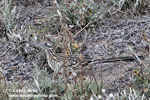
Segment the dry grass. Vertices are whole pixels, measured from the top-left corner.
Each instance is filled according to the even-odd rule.
[[[103,82],[102,75],[100,81],[96,79],[94,72],[90,69],[87,74],[88,78],[83,76],[83,71],[85,70],[89,70],[88,62],[84,70],[83,67],[82,61],[86,62],[85,58],[82,54],[83,45],[84,45],[86,41],[86,36],[83,41],[77,41],[76,39],[81,33],[86,35],[97,26],[97,22],[104,19],[107,12],[111,15],[119,11],[121,12],[127,9],[131,9],[131,11],[136,12],[141,12],[139,13],[145,12],[148,7],[147,2],[149,1],[143,1],[141,2],[138,0],[133,1],[129,0],[118,0],[120,1],[113,0],[113,5],[110,7],[106,5],[92,1],[91,2],[87,0],[79,1],[74,0],[69,3],[63,3],[60,5],[57,1],[51,2],[53,6],[52,5],[53,10],[50,11],[50,15],[46,15],[49,17],[43,18],[35,18],[41,21],[43,26],[40,30],[36,30],[36,26],[23,26],[19,27],[15,22],[17,17],[19,14],[16,10],[16,6],[12,6],[11,2],[5,0],[1,0],[0,4],[2,7],[0,10],[0,19],[4,24],[6,31],[5,35],[8,39],[13,44],[15,49],[19,51],[22,55],[28,53],[28,49],[32,50],[36,50],[38,58],[40,58],[35,61],[41,60],[41,62],[47,62],[48,68],[54,72],[51,78],[45,70],[41,70],[37,68],[35,70],[36,72],[34,76],[35,83],[37,90],[38,88],[38,93],[41,93],[50,95],[49,99],[55,97],[61,100],[85,100],[92,99],[96,100],[100,99],[105,100],[99,96],[105,96],[108,100],[120,98],[128,99],[130,95],[136,100],[145,100],[143,95],[139,93],[135,92],[135,90],[130,90],[129,94],[125,92],[121,93],[122,95],[113,96],[113,95],[108,96],[102,92],[103,86]],[[142,88],[148,89],[148,93],[145,89],[146,97],[149,97],[149,80],[146,75],[150,74],[149,73],[147,69],[142,71],[141,69],[139,73],[136,72],[133,80],[136,82],[133,84],[138,86],[142,84],[144,87]],[[13,2],[13,4],[28,6],[29,5],[41,4],[47,2],[46,0],[42,1],[38,0],[26,0],[22,1]],[[111,8],[115,8],[115,12],[111,12]],[[78,72],[73,68],[73,67],[77,68]],[[56,53],[57,49],[61,52]],[[76,62],[76,65],[72,64]],[[32,48],[38,48],[36,49],[31,49]],[[36,62],[34,62],[36,67]],[[90,77],[92,73],[92,78]],[[2,79],[4,80],[4,76]],[[4,83],[1,85],[5,85]]]

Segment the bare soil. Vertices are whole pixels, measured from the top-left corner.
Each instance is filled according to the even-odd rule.
[[[149,46],[142,36],[144,29],[145,31],[145,35],[146,33],[149,38],[150,28],[150,15],[148,14],[140,16],[128,16],[127,14],[117,13],[117,14],[105,19],[101,21],[95,31],[89,33],[88,35],[86,44],[87,48],[83,53],[83,54],[87,54],[93,59],[106,59],[111,57],[132,56],[134,57],[133,53],[129,50],[128,46],[131,46],[136,54],[139,55],[145,55],[149,53],[150,52],[146,49],[150,47]],[[17,53],[13,48],[12,50],[12,44],[8,42],[1,40],[0,43],[0,55],[1,69],[5,76],[8,82],[12,82],[13,78],[17,81],[21,81],[26,82],[27,80],[28,84],[29,84],[33,82],[33,70],[34,66],[32,62],[32,58],[27,60],[23,55]],[[101,67],[103,72],[102,74],[103,82],[104,80],[106,90],[110,93],[111,92],[115,93],[129,87],[129,81],[133,70],[139,68],[140,66],[138,62],[138,61],[129,62],[123,61],[117,61],[119,62],[115,62],[98,64],[91,65],[97,79],[100,80],[101,72]],[[45,12],[50,9],[49,6],[44,5],[37,5],[37,6],[33,4],[29,5],[21,6],[18,3],[18,10],[21,10],[19,23],[22,24],[33,24],[34,22],[34,17],[37,16],[44,16],[43,10]],[[84,38],[84,35],[81,35],[81,38]],[[146,62],[146,59],[142,60]],[[22,84],[23,86],[23,83],[19,83]]]

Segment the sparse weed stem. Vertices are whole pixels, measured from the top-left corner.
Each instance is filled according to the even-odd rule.
[[[33,70],[35,71],[34,76],[35,85],[39,92],[39,93],[43,93],[50,94],[52,98],[60,96],[62,100],[85,100],[89,99],[94,100],[98,100],[100,99],[105,100],[104,96],[109,100],[115,99],[116,100],[130,99],[141,100],[146,100],[143,98],[150,96],[149,91],[150,93],[150,78],[149,76],[150,72],[145,72],[145,70],[141,68],[141,72],[136,74],[133,78],[134,83],[139,89],[144,88],[140,93],[135,91],[134,89],[130,89],[130,92],[128,93],[124,91],[116,95],[112,94],[107,95],[103,89],[102,68],[101,66],[101,82],[98,81],[91,67],[89,70],[87,66],[86,67],[90,72],[88,70],[89,77],[84,78],[83,73],[84,70],[82,65],[82,61],[86,61],[82,57],[82,53],[78,49],[83,46],[77,46],[75,39],[82,31],[95,26],[95,22],[103,19],[103,15],[108,11],[108,7],[104,7],[103,5],[99,6],[94,0],[73,0],[69,3],[62,3],[62,5],[58,5],[57,0],[54,0],[53,5],[53,10],[50,16],[46,18],[41,19],[43,22],[43,26],[45,24],[44,31],[51,31],[49,34],[44,33],[44,37],[48,35],[50,40],[46,40],[46,42],[50,42],[56,47],[61,47],[63,55],[62,63],[64,64],[60,64],[61,71],[55,68],[58,63],[56,62],[53,67],[51,65],[48,61],[48,63],[51,69],[54,70],[54,76],[55,77],[51,78],[46,70],[41,70],[37,67]],[[18,15],[16,9],[16,7],[12,7],[11,0],[2,0],[0,3],[1,8],[0,9],[0,19],[5,25],[7,33],[6,33],[9,38],[12,42],[16,40],[20,42],[26,38],[25,42],[26,41],[40,42],[45,40],[41,34],[34,34],[34,29],[29,28],[30,34],[26,34],[28,30],[24,26],[20,27],[15,23],[15,20]],[[135,0],[130,4],[131,0],[111,0],[116,2],[113,4],[117,5],[119,10],[127,9],[131,7],[132,11],[141,10],[137,8],[147,5],[146,4],[142,5],[144,1]],[[79,76],[75,72],[68,75],[68,69],[72,67],[73,63],[72,65],[67,64],[72,62],[72,60],[76,60],[75,64],[76,63],[80,64],[76,67],[79,67]],[[52,59],[48,58],[50,52],[43,49],[37,50],[38,52],[41,51],[41,52],[37,54],[39,57],[43,57],[41,53],[46,51],[47,61]],[[50,33],[59,34],[62,40],[55,39],[54,35],[49,35]],[[24,46],[17,44],[13,44],[17,47],[19,45],[20,48]],[[73,57],[75,51],[77,56]],[[93,81],[92,79],[90,74],[93,74]],[[71,75],[71,83],[69,78]],[[39,32],[43,31],[43,30],[39,30]],[[142,95],[143,92],[146,95]],[[87,40],[85,39],[84,43]],[[21,51],[20,49],[17,51]],[[61,72],[61,76],[59,73]]]
[[[150,80],[149,82],[150,78],[149,74],[150,72],[148,66],[147,68],[147,63],[143,63],[145,62],[141,60],[133,50],[130,46],[129,48],[132,53],[133,53],[137,60],[139,64],[140,68],[135,70],[133,70],[130,83],[131,85],[132,83],[131,88],[132,86],[135,90],[139,90],[139,95],[143,95],[144,94],[146,98],[149,98],[150,96],[149,90],[150,88]],[[144,30],[142,35],[145,42],[147,42],[149,46],[149,40],[148,38],[147,38],[145,30]],[[145,56],[145,60],[147,60],[147,57]],[[148,54],[144,54],[146,55]],[[149,52],[148,53],[149,55]],[[148,65],[149,67],[149,64]]]
[[[7,91],[8,87],[6,81],[5,74],[4,76],[3,72],[0,71],[0,95],[1,93],[0,99],[8,99],[8,91],[7,93],[8,89]],[[1,68],[1,63],[0,66]]]
[[[100,92],[102,95],[103,91],[102,93],[103,85],[103,75],[102,66],[100,66],[100,68],[101,76],[100,74],[101,86]]]
[[[102,88],[102,84],[101,84],[101,87],[99,87],[96,77],[91,67],[91,72],[93,74],[94,80],[97,86],[97,92],[96,95],[100,95],[101,93],[100,92],[101,92],[101,89],[100,88]],[[102,83],[102,82],[101,83]]]

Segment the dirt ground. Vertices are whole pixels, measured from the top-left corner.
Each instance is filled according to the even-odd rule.
[[[84,54],[88,54],[91,58],[96,59],[100,59],[114,57],[128,56],[132,56],[134,57],[133,53],[129,50],[128,46],[132,46],[131,47],[138,56],[143,55],[144,55],[150,52],[146,50],[147,46],[149,49],[149,46],[146,41],[143,40],[142,35],[144,30],[148,37],[150,37],[150,14],[148,14],[140,16],[136,16],[132,17],[125,14],[119,14],[119,13],[109,18],[107,18],[99,22],[99,27],[94,31],[89,33],[87,39],[87,43],[86,41],[87,49],[82,53]],[[23,80],[23,82],[28,82],[30,85],[33,81],[33,70],[34,66],[31,60],[27,60],[13,49],[11,48],[12,44],[1,39],[0,44],[0,55],[1,69],[4,74],[5,75],[8,82],[12,82],[13,78],[17,81],[19,81]],[[93,64],[91,65],[97,79],[100,80],[101,72],[101,67],[103,71],[102,75],[106,90],[110,93],[115,92],[121,91],[122,89],[130,87],[129,86],[129,82],[131,75],[132,71],[140,67],[137,61],[129,62],[131,61],[125,62],[127,61],[120,61],[116,62],[97,64]],[[19,6],[17,10],[21,9],[20,16],[19,24],[32,24],[35,22],[33,18],[36,16],[44,16],[42,11],[46,11],[50,9],[49,6],[47,6],[43,4],[39,7],[40,6],[31,5]],[[84,35],[81,35],[82,38],[84,38]],[[142,60],[146,62],[146,59]],[[24,83],[19,83],[22,84]]]

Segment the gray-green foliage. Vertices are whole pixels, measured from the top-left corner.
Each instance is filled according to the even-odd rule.
[[[97,95],[99,96],[95,95],[91,96],[90,100],[150,100],[146,98],[145,94],[142,94],[141,96],[140,92],[130,88],[130,90],[125,90],[116,94],[112,94],[112,93],[109,94],[105,93],[105,90],[102,95]]]
[[[13,7],[11,3],[12,3],[12,0],[3,0],[1,1],[0,2],[0,7],[1,5],[0,12],[0,20],[4,23],[7,30],[8,31],[14,28],[15,22],[16,17],[18,17],[16,10],[16,6]]]
[[[5,36],[9,36],[7,37],[14,40],[17,39],[21,40],[22,38],[18,32],[17,32],[19,29],[18,24],[17,26],[16,21],[17,17],[18,19],[19,13],[17,13],[16,6],[12,6],[12,0],[1,0],[0,3],[0,7],[1,5],[0,10],[0,21],[4,24],[6,31]]]
[[[92,26],[94,25],[96,21],[103,18],[104,12],[106,12],[107,8],[107,6],[102,5],[104,4],[99,4],[97,3],[93,0],[87,0],[87,2],[84,2],[84,0],[76,1],[78,0],[74,0],[70,3],[62,3],[61,5],[57,3],[57,1],[54,2],[53,10],[50,11],[50,13],[49,17],[42,19],[43,20],[46,22],[46,27],[43,28],[46,29],[53,31],[60,30],[62,26],[63,27],[73,29],[83,28],[85,26],[89,23],[92,23],[89,26],[91,25]]]
[[[119,10],[124,9],[130,9],[134,12],[141,12],[139,13],[145,12],[147,8],[148,8],[150,4],[149,0],[110,0],[112,1],[114,5],[118,6],[118,9],[121,9]]]
[[[92,95],[96,95],[100,94],[101,86],[100,87],[101,83],[100,85],[101,82],[96,83],[95,81],[89,79],[89,77],[85,77],[87,78],[81,82],[83,80],[77,80],[77,82],[72,84],[67,83],[69,84],[67,84],[68,88],[65,94],[64,93],[64,97],[63,98],[62,96],[63,100],[69,99],[67,100],[76,100],[74,99],[84,100],[89,99]]]
[[[141,95],[140,92],[130,88],[129,92],[125,91],[125,90],[120,93],[119,93],[115,96],[116,100],[147,100],[145,95],[143,95],[145,94]]]
[[[40,93],[47,95],[49,95],[49,98],[54,97],[58,97],[57,92],[58,94],[58,90],[59,88],[59,92],[63,92],[65,89],[65,85],[66,84],[62,83],[62,77],[59,77],[57,81],[55,79],[51,78],[46,69],[45,70],[41,70],[35,65],[36,66],[34,70],[34,79],[35,85],[39,92]]]

